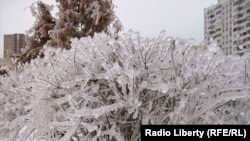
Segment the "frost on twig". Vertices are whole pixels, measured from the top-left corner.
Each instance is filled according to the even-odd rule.
[[[66,50],[44,47],[44,58],[38,58],[27,64],[20,65],[18,75],[16,71],[9,71],[9,76],[0,76],[0,140],[67,140],[71,139],[78,140],[127,140],[136,141],[140,139],[140,124],[246,124],[250,122],[249,101],[249,84],[244,81],[245,68],[244,64],[249,63],[243,60],[249,56],[240,57],[224,56],[217,47],[215,51],[210,47],[206,48],[202,46],[198,49],[192,46],[193,41],[169,37],[162,32],[158,38],[154,39],[143,38],[133,31],[129,32],[117,39],[103,33],[97,34],[92,38],[71,39],[71,50]]]

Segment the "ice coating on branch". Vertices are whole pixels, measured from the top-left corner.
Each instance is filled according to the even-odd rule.
[[[140,137],[140,124],[245,124],[249,123],[249,83],[247,75],[250,69],[249,54],[238,56],[225,56],[215,47],[193,46],[193,41],[169,37],[163,32],[155,39],[143,38],[138,33],[131,31],[117,38],[103,33],[97,34],[93,37],[78,38],[71,38],[71,49],[67,50],[52,48],[48,46],[44,47],[44,58],[37,58],[26,64],[16,64],[15,70],[8,69],[8,75],[0,76],[0,140],[36,140],[40,139],[53,141],[74,139],[83,140],[126,140],[137,141]]]
[[[215,53],[219,51],[220,49],[216,42],[211,43],[209,46],[208,44],[208,49],[210,52],[214,52]]]

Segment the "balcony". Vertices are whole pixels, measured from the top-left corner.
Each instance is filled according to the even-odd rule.
[[[250,6],[250,2],[248,2],[242,5],[243,6],[239,5],[235,5],[234,7],[234,10],[232,11],[237,12],[239,12],[249,8]]]
[[[219,33],[215,35],[214,38],[215,39],[216,39],[222,36],[222,35],[223,34]]]
[[[207,28],[211,30],[215,28],[215,25],[212,25]]]
[[[245,28],[243,27],[245,26],[235,26],[233,29],[234,32],[239,31]]]
[[[240,36],[245,36],[250,35],[250,30],[248,30],[242,33],[240,33]]]
[[[244,14],[236,14],[236,16],[235,14],[233,18],[240,18],[244,16]]]
[[[250,41],[250,37],[246,37],[246,38],[242,40],[244,44],[245,43]]]
[[[243,9],[245,9],[249,7],[250,6],[250,2],[246,2],[248,3],[244,4]]]
[[[223,7],[222,6],[220,3],[219,5],[217,5],[214,9],[215,11]]]
[[[246,18],[244,19],[240,19],[239,21],[239,19],[234,22],[234,25],[238,25],[238,26],[246,22],[247,21]]]
[[[246,27],[244,30],[245,30],[245,33],[246,31],[249,35],[250,29],[250,27]]]
[[[237,0],[232,4],[235,5],[239,5],[243,4],[246,0]]]
[[[213,24],[216,22],[216,19],[215,19],[213,20],[212,20],[208,23]]]
[[[240,6],[236,8],[237,13],[238,12],[243,10],[245,8],[242,6]]]
[[[223,12],[220,10],[216,12],[216,15],[219,15]]]
[[[210,15],[209,18],[211,19],[215,17],[215,15]]]
[[[250,8],[246,10],[247,15],[249,13],[250,13]]]
[[[248,27],[250,27],[250,23],[249,21],[246,25],[246,29]]]
[[[209,34],[210,35],[214,34],[215,32],[214,31],[210,31]]]

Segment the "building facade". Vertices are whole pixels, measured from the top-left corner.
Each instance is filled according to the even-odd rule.
[[[24,48],[25,48],[26,45],[25,40],[25,35],[23,34],[11,34],[7,35],[4,35],[4,57],[8,57],[12,54],[15,53],[13,54],[17,54],[21,53],[21,49]]]
[[[250,35],[248,32],[249,29],[250,19],[249,20],[250,14],[249,10],[250,8],[250,0],[218,0],[218,4],[205,8],[204,13],[204,30],[205,44],[208,45],[212,43],[212,42],[216,42],[218,46],[220,46],[222,50],[226,55],[231,54],[241,54],[245,52],[250,51],[249,45],[248,38]]]
[[[233,53],[236,54],[242,54],[245,52],[250,52],[250,0],[234,0],[233,3],[233,25]]]

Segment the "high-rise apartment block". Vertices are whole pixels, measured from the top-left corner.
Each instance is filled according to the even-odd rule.
[[[242,53],[246,51],[250,51],[250,0],[234,0],[233,15],[234,22],[233,25],[233,52],[236,53]]]
[[[10,34],[8,35],[4,35],[4,57],[9,57],[10,54],[15,53],[13,54],[17,54],[21,53],[21,49],[25,47],[26,43],[25,42],[25,35],[23,34]]]
[[[218,0],[218,4],[205,8],[204,13],[204,21],[205,38],[205,42],[207,45],[213,42],[215,42],[220,46],[222,50],[226,55],[231,54],[242,54],[245,52],[250,52],[250,0]]]

